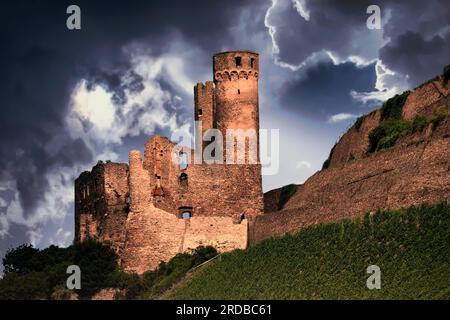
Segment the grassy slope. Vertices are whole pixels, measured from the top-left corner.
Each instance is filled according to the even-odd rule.
[[[245,251],[236,251],[223,255],[221,261],[217,261],[197,272],[192,279],[172,293],[170,299],[403,299],[407,298],[420,299],[450,299],[450,204],[431,205],[394,212],[384,212],[354,220],[348,220],[315,226],[303,230],[296,234],[266,241]],[[373,264],[379,265],[382,273],[382,290],[368,290],[366,286],[367,277],[366,268]]]

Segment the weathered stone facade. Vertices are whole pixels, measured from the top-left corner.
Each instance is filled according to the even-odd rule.
[[[258,54],[248,51],[236,51],[216,54],[213,58],[214,82],[199,83],[194,88],[195,107],[194,112],[195,120],[201,121],[201,125],[197,125],[195,141],[196,149],[179,151],[169,139],[156,135],[145,144],[144,158],[139,150],[130,151],[129,164],[99,163],[89,172],[82,173],[75,183],[75,211],[76,241],[93,238],[110,243],[118,252],[122,269],[139,273],[156,268],[161,261],[167,261],[178,253],[204,245],[214,245],[220,252],[247,247],[249,226],[255,218],[263,212],[263,200],[259,149],[253,158],[249,151],[251,142],[258,146],[259,128],[258,85],[259,67]],[[225,163],[208,164],[204,161],[193,163],[195,151],[204,150],[209,142],[208,129],[219,129],[224,138],[228,129],[255,130],[256,141],[245,138],[245,159],[243,164],[234,164],[227,160],[227,155],[237,163],[238,157],[236,150],[217,149],[213,152],[223,152]],[[174,160],[184,155],[190,160],[187,166]],[[239,143],[235,139],[234,146]]]

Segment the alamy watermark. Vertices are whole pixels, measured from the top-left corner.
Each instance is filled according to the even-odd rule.
[[[75,5],[71,5],[67,7],[66,12],[66,13],[71,15],[66,19],[66,25],[69,30],[80,30],[81,28],[81,10],[79,6]]]
[[[371,15],[367,18],[366,24],[367,28],[371,30],[377,30],[381,29],[381,10],[379,6],[377,5],[371,5],[367,7],[366,13]]]
[[[261,129],[259,132],[259,144],[258,141],[258,132],[254,129],[227,129],[224,136],[223,130],[212,128],[205,131],[203,135],[197,134],[193,137],[187,133],[173,133],[170,140],[177,142],[176,146],[172,149],[172,161],[178,164],[182,155],[186,165],[193,164],[224,164],[228,165],[235,164],[261,164],[262,171],[262,175],[274,175],[278,173],[280,156],[279,151],[279,129]],[[200,120],[195,122],[196,133],[202,132],[202,124]],[[258,159],[258,149],[260,154]]]
[[[81,270],[79,266],[77,265],[71,265],[67,268],[66,273],[71,275],[67,278],[66,285],[66,287],[70,290],[72,290],[77,289],[77,290],[81,289]]]
[[[375,265],[370,265],[369,267],[368,265],[366,272],[369,274],[371,274],[367,280],[366,283],[367,288],[371,290],[376,289],[381,289],[381,270],[379,266]]]

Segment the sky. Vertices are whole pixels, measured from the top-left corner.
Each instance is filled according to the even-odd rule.
[[[359,115],[368,113],[389,97],[412,88],[442,72],[442,68],[450,62],[450,4],[447,0],[407,1],[266,0],[188,1],[92,1],[37,1],[2,1],[0,25],[0,134],[0,257],[10,248],[26,242],[42,248],[52,244],[64,246],[72,243],[74,226],[73,180],[83,171],[88,170],[99,160],[127,162],[130,149],[142,149],[146,140],[153,134],[171,135],[193,131],[193,85],[212,79],[212,54],[232,50],[251,50],[260,53],[259,103],[261,129],[279,129],[280,167],[276,175],[263,176],[264,192],[291,183],[301,183],[320,169],[332,146]],[[73,3],[81,8],[81,30],[68,30],[66,8]],[[381,29],[369,29],[367,8],[374,3],[380,7]]]

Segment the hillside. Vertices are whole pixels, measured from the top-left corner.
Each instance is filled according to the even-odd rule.
[[[357,119],[353,126],[343,135],[332,149],[329,158],[324,162],[323,169],[315,173],[302,185],[290,185],[267,192],[264,197],[265,213],[257,217],[252,227],[251,243],[255,244],[272,236],[281,236],[315,224],[360,216],[367,212],[374,212],[378,210],[395,210],[424,203],[437,203],[450,200],[450,84],[450,67],[445,67],[444,73],[412,90],[388,99],[379,109]]]
[[[238,250],[224,255],[194,274],[192,278],[172,293],[170,299],[450,299],[450,270],[448,266],[450,259],[450,204],[440,204],[438,205],[424,205],[395,212],[380,212],[360,218],[332,223],[322,224],[304,229],[295,234],[265,241],[244,251]],[[373,263],[381,268],[381,290],[370,290],[366,288],[366,281],[369,276],[366,272],[366,268]]]

